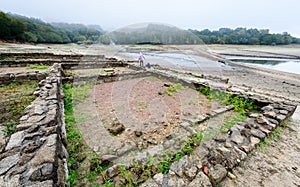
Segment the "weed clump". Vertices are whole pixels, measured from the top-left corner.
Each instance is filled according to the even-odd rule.
[[[202,86],[204,87],[200,87],[199,92],[203,94],[210,100],[214,99],[215,100],[220,102],[223,104],[228,105],[232,105],[234,108],[234,110],[242,115],[246,115],[248,111],[249,112],[253,112],[256,113],[258,112],[254,105],[255,100],[253,99],[245,98],[241,97],[228,93],[223,92],[216,90],[214,90],[208,87]]]

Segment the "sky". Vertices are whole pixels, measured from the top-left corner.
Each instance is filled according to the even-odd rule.
[[[270,32],[275,33],[287,32],[295,36],[300,37],[300,24],[299,26],[300,13],[299,9],[300,5],[300,0],[84,0],[0,0],[0,10],[6,13],[9,12],[31,17],[39,18],[47,22],[61,22],[91,24],[95,24],[99,25],[105,30],[115,30],[132,24],[148,22],[164,23],[184,29],[194,29],[201,30],[205,29],[216,30],[220,28],[235,28],[240,27],[264,29],[270,29]]]

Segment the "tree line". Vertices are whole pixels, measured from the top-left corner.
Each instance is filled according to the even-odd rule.
[[[159,24],[149,24],[142,28],[128,28],[119,30],[105,34],[101,27],[96,25],[88,26],[81,24],[55,23],[50,24],[42,21],[43,20],[12,14],[6,14],[0,11],[0,40],[37,43],[83,43],[90,44],[94,43],[113,44],[174,44],[233,44],[256,45],[277,45],[300,44],[300,39],[292,36],[289,33],[285,32],[281,34],[271,34],[268,29],[256,29],[238,28],[234,29],[226,28],[221,28],[216,31],[211,31],[207,29],[201,31],[195,30],[182,30],[171,26]]]
[[[289,33],[285,32],[281,34],[271,34],[268,29],[262,29],[260,30],[256,29],[238,28],[234,29],[226,28],[221,28],[217,31],[211,31],[207,29],[201,31],[193,30],[188,30],[191,32],[196,35],[201,39],[202,39],[204,43],[209,44],[233,44],[256,45],[281,45],[296,44],[300,44],[300,39],[295,37],[292,37]]]
[[[23,16],[11,14],[6,14],[0,11],[0,39],[2,40],[22,42],[41,43],[92,43],[95,41],[97,41],[103,32],[101,28],[96,26],[87,26],[80,24],[54,23],[52,24],[46,23],[39,19],[30,18]]]
[[[198,37],[190,32],[189,31],[166,25],[158,24],[149,24],[144,27],[136,29],[125,28],[120,30],[115,31],[102,36],[100,41],[103,43],[112,42],[116,44],[122,44],[120,45],[129,44],[202,44],[202,40]]]

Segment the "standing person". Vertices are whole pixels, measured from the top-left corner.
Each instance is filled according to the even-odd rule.
[[[145,66],[144,65],[145,56],[140,52],[140,55],[138,61],[139,59],[140,67],[141,67]]]

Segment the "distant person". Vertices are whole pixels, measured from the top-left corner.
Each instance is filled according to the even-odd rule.
[[[139,59],[140,67],[142,67],[144,66],[145,57],[140,51],[140,55],[138,61]]]
[[[151,68],[151,64],[148,62],[146,65],[146,66],[149,70]]]

